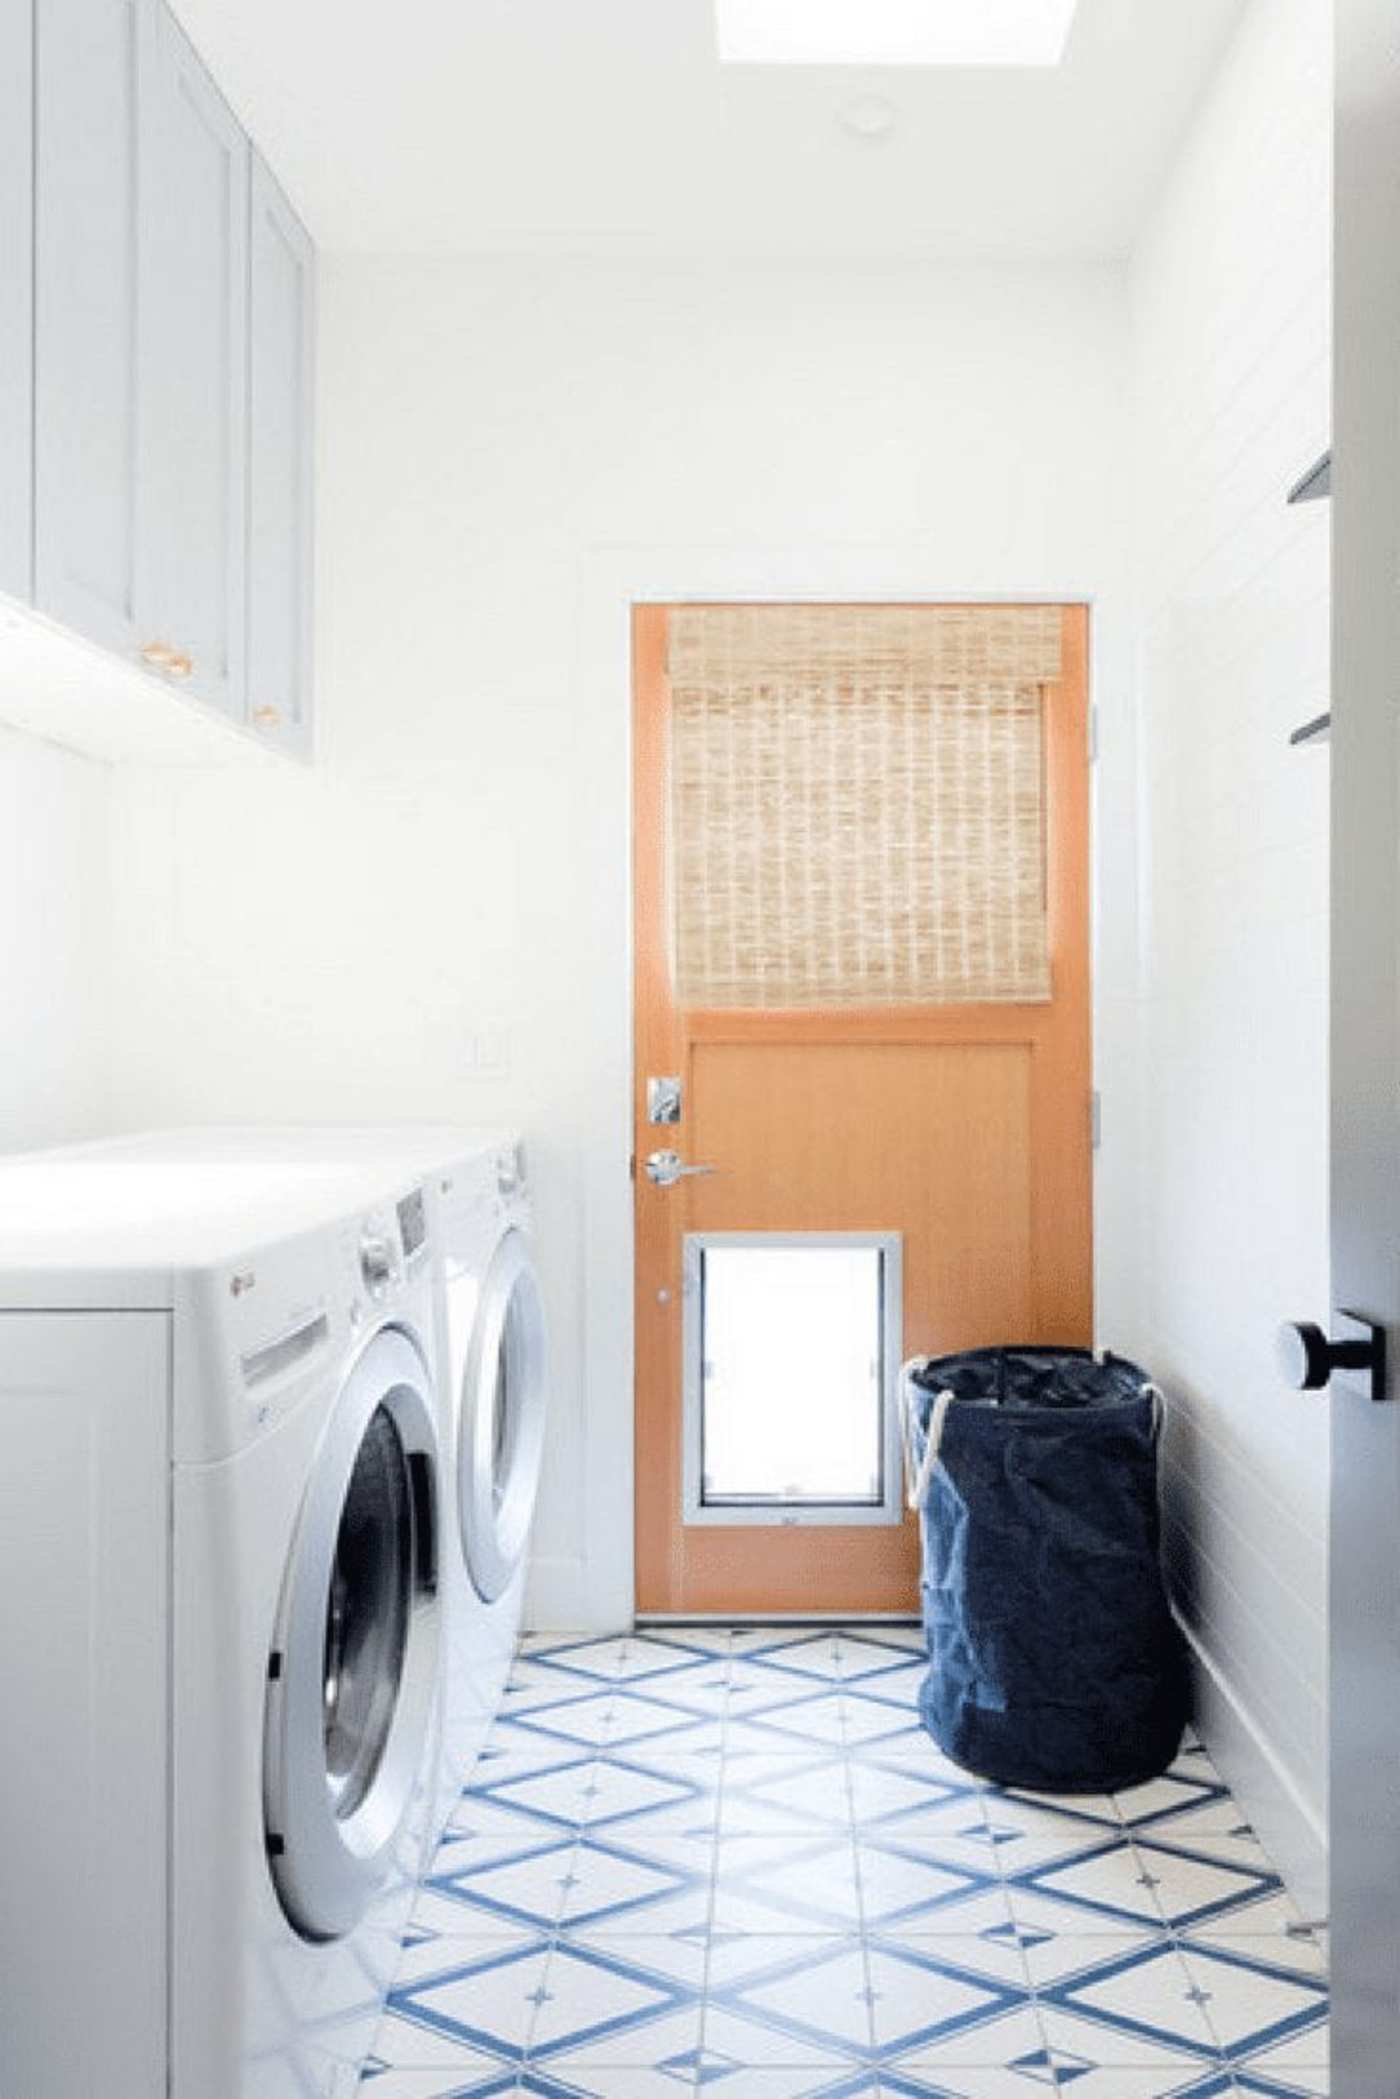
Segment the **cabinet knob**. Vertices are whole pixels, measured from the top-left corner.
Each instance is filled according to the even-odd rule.
[[[274,705],[261,705],[253,709],[252,720],[256,726],[269,728],[280,725],[282,718],[281,709]]]

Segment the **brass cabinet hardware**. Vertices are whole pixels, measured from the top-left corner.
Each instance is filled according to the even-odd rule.
[[[140,651],[142,661],[150,667],[161,671],[174,678],[185,679],[192,675],[195,667],[193,657],[164,641],[152,641],[143,645]]]

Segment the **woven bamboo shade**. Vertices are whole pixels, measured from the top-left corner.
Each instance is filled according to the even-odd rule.
[[[1045,1001],[1049,996],[1041,688],[1061,675],[1061,618],[1057,607],[686,607],[671,614],[668,668],[672,692],[670,875],[676,999],[685,1008],[790,1009],[924,1003]]]

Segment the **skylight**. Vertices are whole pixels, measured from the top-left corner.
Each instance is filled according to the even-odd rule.
[[[1056,67],[1061,61],[1078,0],[715,0],[721,62],[740,64],[864,66]]]

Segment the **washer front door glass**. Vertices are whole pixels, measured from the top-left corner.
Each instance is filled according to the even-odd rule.
[[[408,1456],[390,1411],[382,1405],[375,1410],[359,1448],[341,1512],[327,1601],[324,1649],[324,1737],[328,1784],[340,1819],[359,1809],[380,1765],[398,1700],[411,1619],[413,1579],[414,1507]]]
[[[464,1372],[459,1433],[459,1498],[464,1554],[475,1588],[488,1603],[503,1594],[525,1553],[534,1511],[543,1446],[547,1395],[546,1333],[539,1286],[524,1234],[512,1229],[502,1238],[485,1280]]]
[[[432,1379],[423,1357],[404,1331],[386,1326],[364,1347],[331,1410],[309,1479],[284,1584],[268,1675],[264,1752],[264,1802],[268,1856],[279,1898],[291,1923],[307,1939],[332,1939],[352,1930],[395,1868],[396,1847],[424,1787],[439,1643],[436,1504],[438,1459]]]

